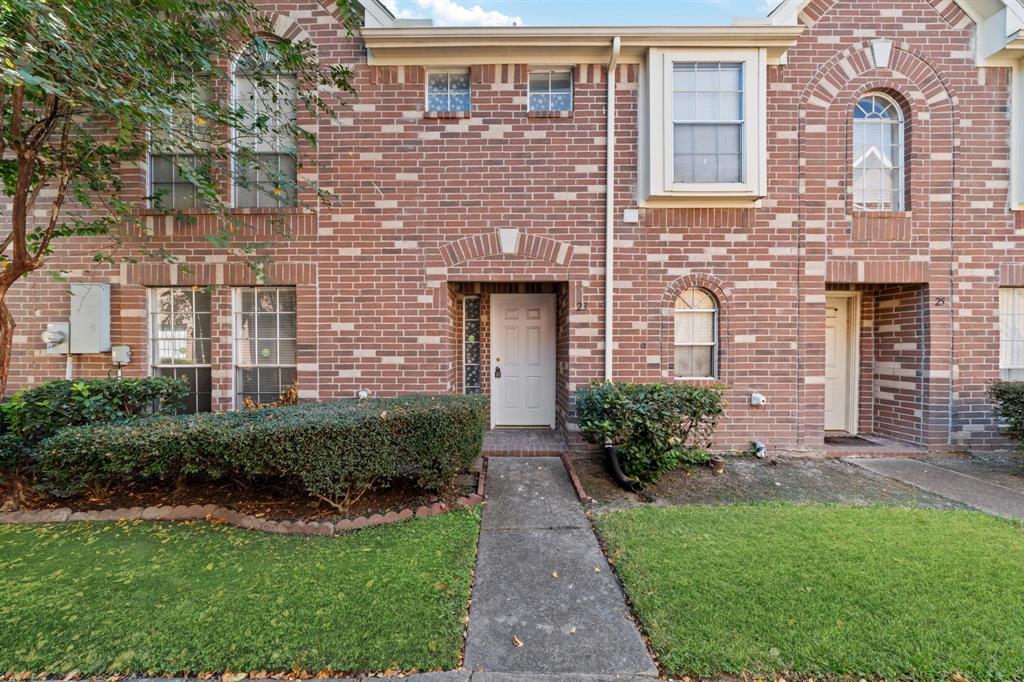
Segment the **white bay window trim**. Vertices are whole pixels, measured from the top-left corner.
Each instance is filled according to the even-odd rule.
[[[768,57],[766,48],[733,49],[691,49],[679,50],[651,49],[648,54],[649,94],[649,139],[648,150],[649,162],[646,166],[647,186],[645,206],[679,202],[683,205],[749,205],[767,194],[767,176],[766,89]],[[674,168],[675,119],[673,105],[675,65],[684,63],[742,64],[743,128],[741,143],[742,182],[706,183],[690,183],[676,182]]]

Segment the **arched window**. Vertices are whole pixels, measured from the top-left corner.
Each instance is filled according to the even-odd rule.
[[[886,95],[874,93],[861,98],[853,112],[853,193],[855,210],[867,211],[903,211],[905,192],[904,117],[901,107]]]
[[[674,376],[678,378],[718,378],[718,306],[714,297],[704,289],[696,288],[688,288],[681,292],[675,300],[674,313]]]
[[[236,138],[234,173],[234,205],[238,207],[279,207],[295,205],[296,165],[296,146],[295,123],[297,92],[295,75],[281,68],[281,59],[274,43],[259,39],[249,44],[239,57],[235,65],[234,105],[245,112],[244,126]]]

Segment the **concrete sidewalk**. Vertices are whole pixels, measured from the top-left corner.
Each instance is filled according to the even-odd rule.
[[[973,475],[937,464],[904,458],[846,458],[845,461],[867,470],[886,476],[965,504],[991,514],[1013,519],[1024,520],[1024,494],[1019,490]]]
[[[559,458],[499,458],[488,459],[487,482],[488,503],[484,510],[466,647],[465,666],[476,682],[504,682],[514,680],[535,680],[549,682],[601,682],[611,680],[651,679],[658,670],[629,614],[619,585],[606,561]]]

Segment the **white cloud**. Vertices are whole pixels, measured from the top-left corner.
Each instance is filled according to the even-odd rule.
[[[414,18],[417,14],[424,13],[434,20],[435,24],[439,26],[503,26],[522,25],[522,19],[517,16],[509,16],[495,10],[485,10],[479,4],[468,7],[459,4],[453,0],[412,0],[411,4],[418,12],[399,5],[398,0],[383,0],[386,4],[398,18]]]

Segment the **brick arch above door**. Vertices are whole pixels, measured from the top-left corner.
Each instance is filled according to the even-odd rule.
[[[480,233],[445,243],[439,249],[439,257],[446,268],[460,265],[474,259],[505,255],[538,260],[564,267],[570,266],[574,250],[570,243],[533,234],[514,228],[509,228]],[[506,244],[502,243],[504,237]]]

